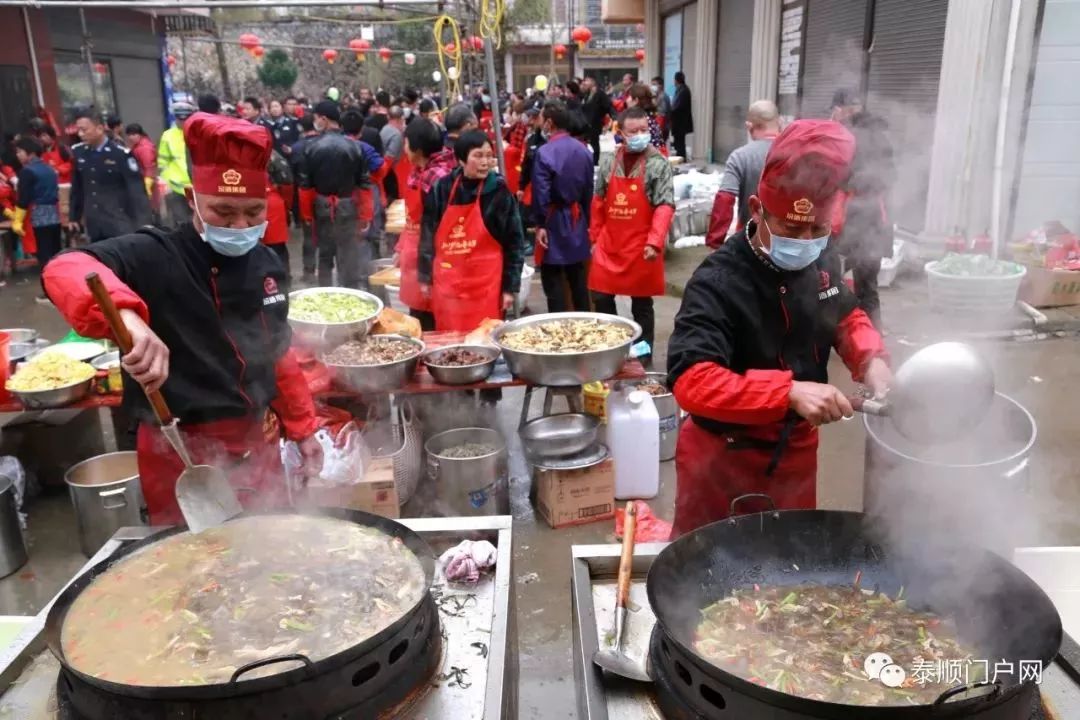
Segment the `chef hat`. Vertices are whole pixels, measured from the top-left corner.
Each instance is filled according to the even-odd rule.
[[[842,124],[827,120],[797,120],[789,125],[773,142],[766,159],[759,183],[757,195],[770,214],[794,222],[821,224],[831,219],[834,203],[848,178],[855,149],[855,138]]]
[[[202,194],[251,198],[262,198],[266,196],[267,172],[272,146],[272,138],[267,128],[236,118],[199,112],[193,115],[185,122],[183,131],[193,171],[192,183],[194,191]]]

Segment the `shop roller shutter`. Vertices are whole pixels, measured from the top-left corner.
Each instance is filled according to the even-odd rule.
[[[868,0],[806,0],[805,34],[803,43],[800,113],[800,117],[827,117],[834,92],[840,88],[859,88],[861,84],[863,48],[869,4]]]
[[[744,123],[749,101],[754,0],[722,0],[719,13],[715,68],[716,86],[713,144],[714,162],[723,163],[731,151],[746,141]]]

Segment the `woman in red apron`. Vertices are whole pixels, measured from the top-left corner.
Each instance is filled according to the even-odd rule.
[[[650,142],[648,116],[642,109],[636,108],[625,112],[623,123],[626,140],[616,153],[613,160],[602,159],[597,189],[591,214],[590,236],[594,246],[588,281],[597,312],[616,314],[615,296],[631,296],[632,315],[642,328],[642,339],[649,344],[650,354],[642,360],[648,364],[654,339],[654,319],[653,297],[665,294],[663,253],[674,210],[672,172],[669,164]]]
[[[510,308],[519,289],[523,261],[524,233],[515,198],[500,175],[491,171],[495,165],[491,143],[481,131],[468,131],[459,137],[453,150],[461,166],[436,185],[432,200],[434,213],[426,212],[422,224],[418,272],[421,283],[429,284],[437,331],[472,331],[486,319],[499,318]]]
[[[457,163],[452,150],[444,148],[441,130],[432,122],[422,118],[417,118],[405,128],[404,153],[397,166],[406,165],[410,170],[409,174],[399,183],[406,206],[406,228],[398,237],[395,253],[400,271],[400,299],[409,307],[411,315],[419,320],[424,331],[435,330],[435,320],[431,310],[431,299],[429,293],[422,291],[417,272],[421,222],[424,214],[424,205],[435,183],[452,172]]]

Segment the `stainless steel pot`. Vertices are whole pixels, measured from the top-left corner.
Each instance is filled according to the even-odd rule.
[[[73,384],[48,390],[36,391],[18,391],[12,390],[11,393],[20,400],[25,409],[30,410],[61,408],[84,399],[90,393],[93,383],[93,375],[91,377]]]
[[[532,315],[500,325],[491,333],[492,341],[500,347],[512,374],[532,384],[547,386],[577,386],[590,382],[611,379],[621,370],[627,359],[629,348],[641,336],[641,328],[637,323],[622,317],[600,313],[578,312],[565,312]],[[500,340],[506,333],[533,325],[556,320],[599,320],[628,327],[632,333],[630,339],[615,347],[585,352],[563,353],[547,353],[516,350],[506,347]]]
[[[425,352],[423,358],[424,363],[430,373],[437,382],[444,385],[470,385],[484,381],[492,373],[499,356],[499,349],[485,345],[459,344],[430,349]],[[443,353],[456,348],[467,350],[483,355],[487,358],[484,362],[471,365],[439,365],[440,358]]]
[[[446,516],[500,515],[509,513],[508,462],[505,441],[497,431],[486,428],[471,427],[452,430],[437,434],[428,440],[425,446],[429,476],[434,483],[435,511]],[[481,443],[494,445],[495,451],[486,455],[467,458],[451,458],[444,455],[444,451],[466,443]]]
[[[303,344],[316,349],[330,349],[352,339],[361,339],[367,335],[384,306],[380,298],[368,292],[349,288],[333,287],[318,287],[294,291],[289,295],[290,302],[305,295],[325,293],[337,293],[353,295],[376,304],[374,312],[368,317],[354,321],[337,323],[324,323],[295,319],[290,317],[288,321],[298,341]]]
[[[325,361],[325,355],[320,358],[331,369],[339,382],[355,392],[390,392],[405,386],[414,376],[418,364],[425,347],[423,342],[414,338],[397,335],[372,335],[371,338],[390,337],[410,343],[415,347],[415,353],[404,359],[378,365],[341,365]]]
[[[681,424],[681,411],[672,393],[668,390],[665,394],[657,395],[651,395],[659,416],[660,450],[660,461],[668,461],[674,459],[675,455],[679,429]],[[667,377],[665,373],[653,372],[647,372],[644,380],[626,380],[618,382],[616,389],[635,388],[642,384],[655,383],[667,388]]]
[[[584,451],[595,444],[599,429],[599,420],[594,416],[582,413],[563,413],[537,418],[526,423],[519,431],[519,435],[528,455],[534,458],[555,458],[575,455]]]
[[[113,452],[91,458],[72,466],[64,475],[76,513],[81,551],[89,558],[121,527],[145,525],[142,496],[135,452]]]
[[[29,328],[2,328],[0,331],[9,335],[11,343],[33,343],[39,338],[39,331]]]
[[[13,480],[5,475],[0,475],[0,577],[10,575],[24,565],[28,560],[26,548],[19,521],[15,497],[15,488]]]

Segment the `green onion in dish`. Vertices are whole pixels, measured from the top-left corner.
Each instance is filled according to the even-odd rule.
[[[289,317],[294,320],[319,323],[343,323],[359,321],[369,318],[375,314],[377,306],[373,301],[349,293],[328,291],[307,293],[290,299]]]

